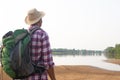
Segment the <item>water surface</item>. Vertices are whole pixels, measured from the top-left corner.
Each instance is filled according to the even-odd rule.
[[[59,65],[85,65],[92,66],[104,69],[109,70],[116,71],[120,71],[120,65],[109,63],[108,63],[103,60],[107,60],[107,58],[103,56],[79,56],[81,55],[77,56],[72,56],[68,55],[70,56],[55,56],[53,57],[56,65],[58,66]]]

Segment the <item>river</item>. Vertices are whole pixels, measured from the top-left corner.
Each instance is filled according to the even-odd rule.
[[[63,65],[86,65],[100,68],[113,71],[120,71],[120,65],[109,63],[108,63],[103,60],[107,60],[107,59],[104,55],[100,56],[79,56],[81,55],[77,56],[72,56],[68,55],[66,56],[53,56],[54,61],[56,66]]]

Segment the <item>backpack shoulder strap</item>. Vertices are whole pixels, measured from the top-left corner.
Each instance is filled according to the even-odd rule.
[[[37,28],[33,28],[33,29],[29,31],[30,35],[31,36],[36,30],[40,30],[42,28],[39,27],[35,27]]]
[[[46,70],[44,66],[38,66],[38,62],[40,61],[37,61],[37,63],[34,63],[32,62],[33,67],[34,65],[35,73],[43,74],[42,73]],[[31,36],[36,30],[40,30],[42,28],[39,27],[37,27],[29,31],[30,35]],[[30,54],[30,56],[31,56],[31,55]]]

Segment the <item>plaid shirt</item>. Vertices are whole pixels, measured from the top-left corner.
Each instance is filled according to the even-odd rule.
[[[32,35],[32,40],[31,47],[32,53],[31,51],[32,59],[33,62],[38,64],[39,65],[45,66],[47,70],[49,67],[53,67],[54,65],[53,58],[52,57],[50,45],[49,40],[49,38],[46,32],[42,29],[38,30],[36,30]],[[45,72],[41,75],[37,74],[34,74],[30,76],[26,79],[24,80],[48,80],[47,76],[47,72]],[[34,28],[38,26],[31,26],[29,30],[33,29]]]

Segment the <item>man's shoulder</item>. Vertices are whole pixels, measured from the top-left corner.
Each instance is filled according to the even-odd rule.
[[[38,34],[46,34],[46,30],[45,32],[44,30],[40,28],[41,29],[36,30],[35,33]]]
[[[41,29],[36,30],[34,34],[35,35],[44,36],[48,36],[47,32],[44,30],[40,28]]]

